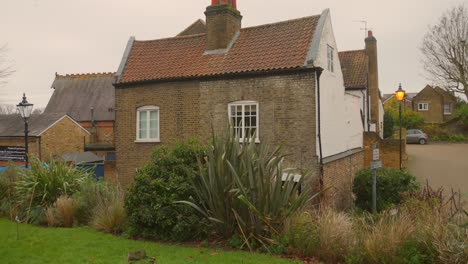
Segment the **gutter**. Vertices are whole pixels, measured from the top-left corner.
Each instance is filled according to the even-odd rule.
[[[321,110],[320,89],[320,77],[324,69],[320,67],[316,67],[315,70],[317,82],[317,133],[319,148],[319,160],[320,168],[319,175],[320,191],[323,187],[323,177],[324,173],[323,164],[323,151],[322,147],[321,126]]]

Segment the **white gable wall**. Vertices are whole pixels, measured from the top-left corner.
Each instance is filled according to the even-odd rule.
[[[320,79],[320,103],[322,147],[323,158],[335,155],[351,149],[362,147],[362,138],[363,128],[360,115],[361,101],[359,98],[352,95],[346,95],[343,80],[336,42],[334,36],[330,13],[326,11],[321,15],[324,16],[324,23],[316,57],[313,62],[314,66],[323,68],[324,70]],[[334,54],[334,71],[332,72],[327,69],[327,46],[332,46]],[[320,154],[317,148],[318,155]]]

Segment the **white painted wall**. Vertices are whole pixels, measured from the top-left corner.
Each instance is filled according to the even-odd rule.
[[[338,55],[338,50],[334,36],[330,12],[324,12],[325,18],[321,38],[319,43],[317,55],[313,62],[314,66],[324,68],[320,81],[321,85],[320,91],[321,111],[321,129],[323,158],[338,154],[354,148],[362,147],[362,136],[363,128],[360,113],[360,99],[352,95],[346,95],[341,67]],[[334,73],[327,70],[327,45],[333,47],[334,51]],[[319,156],[318,148],[317,152]]]

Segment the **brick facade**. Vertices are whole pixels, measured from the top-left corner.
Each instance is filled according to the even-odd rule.
[[[353,203],[352,188],[355,174],[364,168],[364,152],[360,150],[357,152],[324,164],[323,187],[328,188],[323,194],[322,205],[332,207],[338,209],[346,209],[351,207]]]
[[[413,110],[416,111],[422,115],[427,123],[442,123],[447,121],[453,118],[453,114],[456,103],[456,98],[452,95],[438,87],[434,88],[430,86],[427,86],[413,98]],[[452,108],[451,114],[444,114],[444,103],[450,103]],[[419,110],[418,107],[419,103],[428,103],[428,110]]]
[[[36,157],[44,161],[49,161],[51,158],[60,157],[64,154],[69,153],[79,153],[84,151],[84,143],[89,141],[89,134],[75,123],[68,118],[63,118],[38,137],[28,136],[28,153],[29,157]],[[24,137],[0,137],[0,146],[19,146],[24,147]]]
[[[228,5],[215,5],[207,7],[205,14],[206,16],[206,26],[207,30],[206,39],[207,50],[212,50],[225,49],[232,40],[236,33],[240,31],[241,27],[241,23],[242,17],[239,11]]]
[[[118,179],[125,186],[132,182],[136,169],[149,161],[152,149],[157,146],[173,144],[196,136],[206,143],[211,135],[211,126],[218,133],[222,133],[228,126],[228,104],[235,101],[246,100],[258,101],[259,106],[259,130],[260,142],[275,146],[283,145],[285,152],[289,154],[287,164],[298,168],[309,168],[316,164],[315,127],[315,74],[311,71],[307,72],[289,73],[273,75],[242,77],[218,80],[188,81],[156,83],[116,89],[116,105],[118,110],[116,114],[116,129],[115,133]],[[160,110],[160,143],[135,143],[136,137],[136,108],[149,105],[158,106]]]
[[[379,136],[372,132],[365,132],[364,135],[364,167],[369,168],[372,160],[372,144],[376,144],[376,146],[380,151],[380,158],[382,162],[383,167],[390,168],[394,168],[399,169],[400,167],[399,162],[400,144],[398,139],[394,139],[390,138],[386,139],[381,139]],[[406,145],[406,141],[405,136],[407,131],[403,129],[402,134],[403,140],[402,147],[402,160],[403,168],[406,168],[407,164]]]

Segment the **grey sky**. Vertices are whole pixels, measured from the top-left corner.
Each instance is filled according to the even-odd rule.
[[[50,87],[56,72],[60,74],[116,71],[129,36],[134,36],[140,40],[174,36],[197,19],[204,18],[204,9],[210,4],[211,0],[183,0],[177,1],[147,0],[0,0],[1,19],[0,44],[8,44],[7,56],[16,73],[7,79],[8,83],[0,86],[0,104],[15,104],[19,102],[23,91],[27,93],[28,100],[38,107],[45,107],[52,93]],[[430,24],[435,24],[444,11],[461,2],[468,4],[468,0],[333,0],[322,1],[308,0],[238,0],[238,8],[243,16],[243,27],[251,26],[318,14],[325,8],[330,8],[337,44],[340,51],[364,48],[364,36],[363,25],[353,21],[360,20],[367,20],[369,28],[373,30],[378,41],[380,86],[383,93],[394,92],[401,81],[405,90],[415,92],[421,90],[427,82],[422,75],[423,71],[419,62],[420,54],[418,50],[422,38]]]

